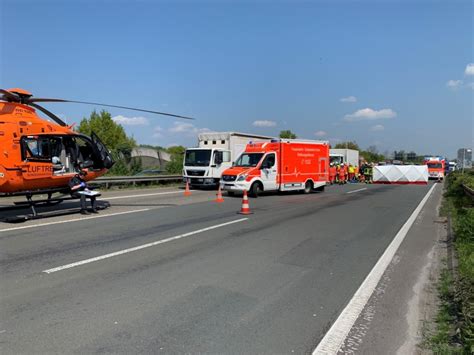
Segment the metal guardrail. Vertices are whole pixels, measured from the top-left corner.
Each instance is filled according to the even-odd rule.
[[[474,189],[471,188],[465,185],[462,185],[463,188],[466,195],[472,197],[470,198],[474,200]]]
[[[97,184],[104,185],[107,189],[109,185],[118,184],[129,184],[136,185],[137,183],[164,182],[182,181],[182,175],[161,175],[157,176],[120,176],[100,177],[92,181],[91,184]]]

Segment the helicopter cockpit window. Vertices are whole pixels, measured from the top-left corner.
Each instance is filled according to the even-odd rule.
[[[24,160],[51,160],[51,151],[50,147],[49,140],[40,138],[26,137],[28,138],[24,138],[23,143]]]
[[[23,137],[22,140],[22,155],[23,160],[36,161],[51,161],[54,156],[59,156],[61,151],[61,139],[56,137]]]

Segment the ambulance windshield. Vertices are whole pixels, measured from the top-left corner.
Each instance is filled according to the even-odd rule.
[[[428,163],[427,166],[428,164],[428,168],[435,169],[440,169],[442,168],[442,164],[440,163]]]
[[[264,154],[262,153],[243,153],[237,160],[234,165],[234,166],[243,167],[253,167],[257,166],[261,159]]]

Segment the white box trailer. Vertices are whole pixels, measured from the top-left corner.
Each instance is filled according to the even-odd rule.
[[[359,164],[359,151],[351,149],[330,149],[330,162],[332,163],[339,164],[343,163],[348,164],[350,164],[354,166],[358,166]]]
[[[198,147],[186,149],[184,160],[183,173],[183,181],[188,181],[191,186],[218,186],[223,171],[231,167],[233,162],[240,156],[249,142],[262,141],[271,141],[273,137],[242,133],[234,132],[211,132],[207,133],[202,133],[198,135]]]

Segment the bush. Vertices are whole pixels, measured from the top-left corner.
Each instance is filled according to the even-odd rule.
[[[166,165],[166,169],[169,174],[181,174],[183,169],[183,160],[186,148],[182,146],[172,146],[174,147],[169,147],[167,150],[168,152],[171,156],[171,161]]]
[[[458,260],[457,277],[453,278],[442,275],[439,287],[440,291],[441,305],[437,319],[437,332],[431,339],[432,346],[435,353],[474,353],[474,211],[472,198],[465,193],[463,185],[472,186],[474,182],[474,173],[470,171],[463,174],[459,172],[452,173],[447,177],[445,199],[442,209],[451,216],[455,240],[454,244]],[[461,348],[452,344],[460,344]]]

